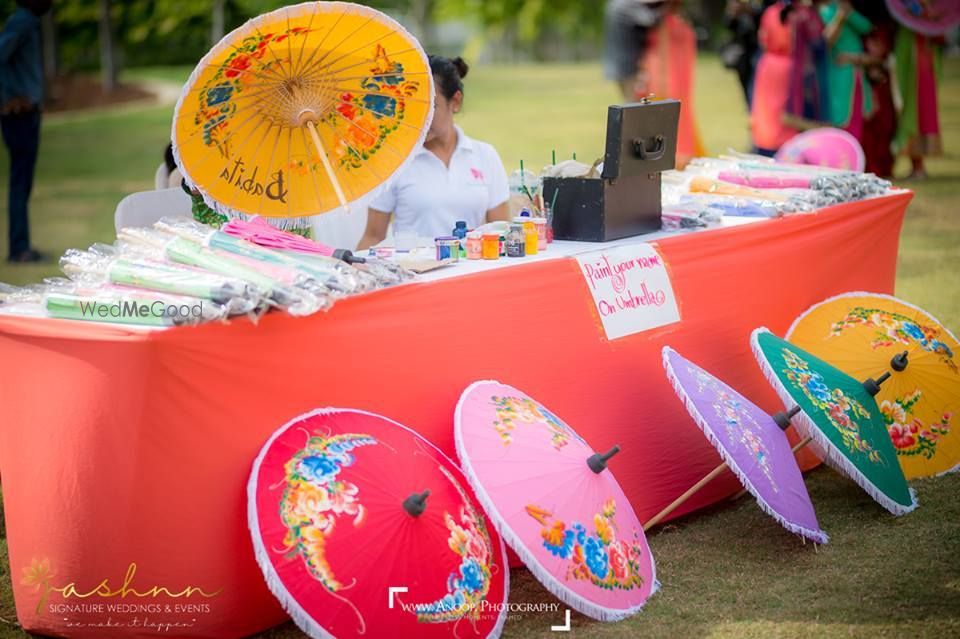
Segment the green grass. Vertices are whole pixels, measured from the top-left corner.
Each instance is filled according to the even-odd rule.
[[[650,539],[663,587],[639,616],[617,624],[599,624],[574,614],[572,636],[592,639],[646,637],[774,638],[781,637],[960,637],[960,474],[915,482],[922,507],[908,516],[893,519],[851,483],[822,467],[806,477],[822,525],[831,535],[832,543],[817,549],[803,545],[772,522],[748,499],[717,506],[654,531]],[[50,255],[112,238],[114,205],[125,193],[149,188],[169,132],[170,107],[152,107],[46,119],[32,215],[35,244]],[[460,122],[471,135],[495,144],[509,170],[523,160],[534,169],[549,161],[551,150],[589,162],[601,154],[607,105],[618,100],[614,87],[603,81],[597,65],[475,68],[468,79],[466,108]],[[948,156],[929,162],[930,181],[912,185],[917,190],[903,229],[896,293],[930,311],[956,330],[960,327],[960,213],[960,61],[949,60],[941,93],[941,117]],[[747,122],[736,83],[713,58],[703,58],[698,71],[697,114],[704,139],[711,153],[747,146]],[[507,622],[504,637],[557,637],[548,628],[563,618],[529,615]],[[527,602],[553,601],[525,570],[512,575],[511,600]],[[0,281],[28,283],[57,272],[52,262],[37,266],[0,266]],[[188,68],[139,69],[132,78],[177,83],[188,77]],[[8,574],[0,575],[0,619],[15,620]],[[262,636],[271,639],[288,639],[302,635],[289,623]],[[24,638],[25,634],[0,622],[0,638]],[[6,542],[0,539],[0,571],[7,571]],[[5,218],[0,219],[0,237],[6,237]],[[0,159],[0,175],[6,172],[6,156]]]

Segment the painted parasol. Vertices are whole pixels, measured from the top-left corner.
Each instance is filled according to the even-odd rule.
[[[602,621],[615,621],[637,612],[657,589],[654,562],[638,518],[606,463],[620,448],[599,455],[562,420],[523,392],[495,381],[479,381],[466,388],[456,408],[455,425],[456,446],[464,472],[497,529],[530,570],[550,592],[579,612]]]
[[[356,410],[324,409],[298,417],[276,431],[264,445],[254,463],[248,486],[248,522],[256,556],[270,589],[303,631],[313,638],[394,636],[482,638],[499,636],[505,620],[509,578],[504,545],[469,492],[460,470],[447,457],[412,430],[381,416]]]
[[[804,440],[792,450],[784,431],[790,424],[790,418],[784,413],[770,416],[723,382],[686,359],[669,347],[663,347],[663,364],[672,386],[694,420],[707,438],[717,449],[723,461],[716,469],[644,525],[648,529],[679,506],[694,493],[729,467],[747,490],[755,497],[760,508],[788,530],[817,543],[827,543],[829,537],[820,528],[801,473],[793,453],[810,440]]]
[[[875,500],[895,515],[907,514],[916,507],[915,497],[902,472],[874,396],[890,375],[889,370],[876,379],[870,378],[861,382],[763,328],[758,328],[751,335],[752,349],[761,369],[784,403],[794,407],[788,413],[802,435],[811,438],[815,449],[827,463],[856,482]]]
[[[960,4],[955,0],[886,0],[887,7],[893,17],[901,24],[911,30],[927,36],[942,36],[948,33],[960,24]]]
[[[960,408],[960,343],[951,331],[925,311],[892,296],[861,292],[852,292],[828,299],[811,307],[794,322],[787,334],[788,340],[852,376],[862,378],[889,369],[893,373],[876,398],[903,471],[907,478],[931,476],[956,469],[960,466],[960,436],[955,427]]]
[[[433,84],[427,59],[419,43],[399,23],[372,8],[345,2],[305,2],[260,15],[227,35],[202,58],[183,90],[175,110],[172,131],[173,150],[187,182],[198,189],[212,208],[232,216],[261,215],[280,223],[329,212],[373,191],[403,166],[422,143],[433,114]]]
[[[776,155],[776,160],[780,162],[802,164],[861,172],[865,169],[866,164],[864,151],[858,140],[847,131],[829,127],[824,127],[805,131],[788,140],[779,150]]]

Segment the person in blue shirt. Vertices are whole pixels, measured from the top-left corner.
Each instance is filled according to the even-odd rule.
[[[43,69],[41,51],[40,17],[50,10],[52,0],[17,0],[18,7],[6,22],[0,34],[0,125],[3,140],[10,154],[10,175],[8,199],[9,231],[9,262],[36,262],[44,257],[30,246],[28,214],[28,201],[30,196],[39,147],[41,109],[43,98]]]

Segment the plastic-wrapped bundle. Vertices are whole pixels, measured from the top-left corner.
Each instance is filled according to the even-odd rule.
[[[803,175],[759,173],[759,172],[723,170],[719,172],[717,178],[724,182],[746,186],[758,189],[773,189],[796,188],[807,189],[811,188],[811,177]]]
[[[703,210],[709,210],[719,215],[728,216],[766,218],[774,218],[782,216],[786,212],[795,212],[785,210],[792,208],[789,203],[765,201],[758,201],[747,198],[740,198],[724,196],[716,196],[708,194],[686,194],[678,199],[676,203],[682,207],[691,208],[698,207]]]
[[[695,205],[674,204],[662,207],[661,216],[662,230],[668,231],[713,228],[722,224],[722,214],[707,207]]]
[[[42,297],[46,287],[36,284],[20,287],[0,282],[0,314],[33,317],[46,317],[42,304]]]
[[[160,327],[191,325],[226,319],[228,312],[225,306],[200,298],[112,286],[88,286],[75,283],[71,286],[50,284],[42,295],[42,303],[48,316],[61,319],[80,320]]]
[[[296,316],[308,315],[329,308],[333,302],[331,296],[318,288],[314,290],[306,290],[287,283],[290,278],[298,275],[278,266],[244,259],[239,256],[202,246],[189,240],[152,229],[122,229],[118,235],[122,243],[139,245],[146,254],[176,263],[195,267],[225,276],[241,279],[255,286],[270,304]]]
[[[295,234],[280,230],[258,217],[250,220],[234,218],[221,228],[223,232],[237,238],[246,240],[257,245],[286,253],[294,257],[322,256],[341,260],[363,272],[367,272],[373,276],[378,286],[391,286],[413,278],[414,274],[395,263],[356,256],[351,251],[333,248],[316,241],[301,237]]]
[[[159,230],[176,235],[216,251],[223,251],[242,258],[298,273],[299,277],[291,284],[312,291],[319,285],[330,291],[336,291],[342,293],[355,293],[376,288],[377,282],[369,277],[365,277],[347,264],[337,259],[318,255],[315,260],[307,261],[294,254],[263,247],[188,219],[176,218],[160,220],[154,227]]]
[[[239,279],[227,277],[199,269],[140,258],[104,255],[102,251],[83,251],[72,249],[66,252],[60,261],[61,268],[67,276],[76,281],[87,283],[109,283],[122,286],[201,298],[221,304],[227,308],[230,315],[248,314],[260,307],[260,295],[256,287]]]

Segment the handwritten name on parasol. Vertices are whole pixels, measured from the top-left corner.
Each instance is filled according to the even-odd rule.
[[[219,177],[240,190],[252,195],[264,195],[269,199],[286,203],[287,189],[282,169],[270,175],[271,180],[267,182],[257,181],[259,167],[255,166],[250,176],[244,177],[246,170],[243,159],[236,159],[234,164],[223,169]]]
[[[583,254],[577,258],[608,339],[616,339],[680,321],[680,315],[666,263],[651,244],[644,243]]]

